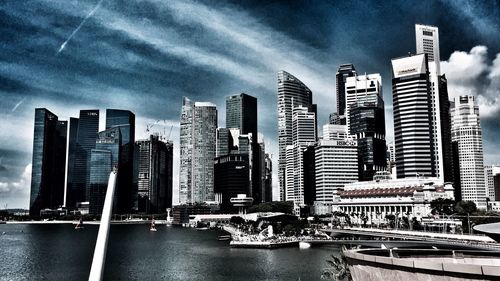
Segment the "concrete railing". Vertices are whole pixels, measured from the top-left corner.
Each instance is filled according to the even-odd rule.
[[[448,262],[438,261],[444,257],[440,256],[433,256],[433,253],[437,253],[440,251],[428,252],[429,256],[425,256],[426,250],[412,250],[418,253],[418,257],[403,257],[403,258],[375,255],[381,251],[385,251],[392,255],[391,251],[396,255],[397,251],[394,250],[378,250],[348,250],[344,252],[346,258],[351,260],[350,264],[354,265],[358,264],[357,261],[369,262],[374,268],[380,263],[380,267],[387,266],[394,266],[395,270],[403,271],[411,273],[417,271],[428,272],[432,275],[431,271],[437,272],[440,276],[455,275],[460,275],[464,277],[473,275],[486,277],[490,279],[494,277],[494,281],[500,279],[500,266],[489,264],[480,264],[481,259],[492,258],[500,259],[500,254],[490,252],[486,253],[474,252],[469,253],[478,253],[476,257],[472,255],[466,258],[460,257],[453,258],[451,255],[447,258],[451,260]],[[467,253],[467,251],[460,251],[460,253]]]

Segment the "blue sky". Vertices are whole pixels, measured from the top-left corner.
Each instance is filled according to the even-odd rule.
[[[59,51],[62,45],[96,6],[99,0],[22,1],[5,0],[0,7],[0,152],[0,207],[28,207],[34,107],[46,107],[63,119],[77,116],[80,109],[100,108],[103,120],[105,108],[121,108],[133,111],[137,117],[137,138],[146,137],[145,124],[161,120],[155,129],[168,132],[173,125],[171,137],[176,148],[175,158],[178,162],[179,117],[182,95],[197,101],[210,101],[218,105],[220,127],[225,125],[225,96],[245,92],[258,98],[259,128],[266,138],[266,146],[277,160],[276,72],[282,68],[300,79],[313,91],[314,102],[318,104],[319,124],[327,123],[328,114],[335,111],[335,72],[340,63],[354,63],[360,73],[381,73],[383,78],[388,140],[392,140],[392,104],[390,59],[415,51],[414,24],[420,23],[438,26],[440,30],[442,71],[448,77],[450,98],[462,94],[476,94],[479,103],[484,135],[485,159],[488,164],[500,163],[500,155],[495,141],[499,134],[500,48],[500,10],[498,2],[492,1],[246,1],[202,1],[102,0],[95,12]]]

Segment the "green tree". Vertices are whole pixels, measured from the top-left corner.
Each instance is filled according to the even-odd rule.
[[[442,214],[451,215],[453,212],[453,207],[454,201],[450,199],[447,199],[439,198],[432,201],[431,200],[430,206],[432,210],[432,213],[437,214]]]
[[[339,256],[331,255],[331,259],[327,260],[328,267],[324,269],[320,279],[339,281],[347,281],[352,279],[347,261],[344,252],[346,248],[343,248]]]
[[[477,211],[477,207],[475,203],[471,201],[460,201],[455,204],[454,209],[455,213],[462,215],[465,215],[474,213]]]

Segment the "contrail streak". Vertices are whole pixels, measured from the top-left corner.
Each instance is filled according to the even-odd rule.
[[[23,99],[16,104],[14,104],[16,105],[12,108],[11,113],[13,112],[25,101],[26,97],[23,98]]]
[[[56,54],[56,55],[60,53],[63,49],[64,50],[67,44],[72,38],[80,29],[84,24],[97,10],[100,6],[103,1],[104,0],[99,0],[99,1],[94,8],[90,12],[82,21],[78,26],[70,35],[61,45]]]

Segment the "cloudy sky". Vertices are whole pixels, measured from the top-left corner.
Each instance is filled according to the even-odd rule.
[[[265,135],[267,148],[277,157],[276,72],[282,69],[292,73],[310,87],[319,112],[319,124],[326,123],[329,113],[335,111],[335,72],[340,63],[354,63],[359,73],[381,73],[383,78],[388,138],[393,139],[390,59],[415,51],[414,24],[421,23],[438,26],[440,33],[442,71],[448,77],[450,98],[462,94],[473,94],[478,98],[484,135],[485,159],[487,164],[500,163],[500,153],[495,141],[500,135],[500,7],[496,1],[324,1],[214,1],[95,0],[4,0],[0,6],[0,128],[0,208],[28,207],[30,182],[34,108],[46,107],[63,119],[77,115],[80,109],[101,108],[101,124],[104,120],[104,108],[130,109],[137,115],[137,138],[146,137],[146,124],[161,120],[153,129],[168,133],[172,125],[171,137],[176,147],[175,159],[178,163],[179,118],[182,95],[197,101],[210,101],[218,105],[220,127],[225,125],[225,96],[245,92],[258,98],[259,130]],[[174,190],[179,182],[174,179]]]

